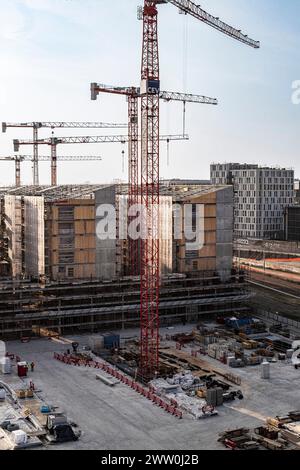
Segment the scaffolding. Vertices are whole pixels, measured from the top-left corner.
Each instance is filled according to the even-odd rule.
[[[26,290],[22,282],[11,284],[0,285],[0,339],[19,338],[23,336],[35,336],[40,329],[48,328],[60,334],[64,334],[87,331],[91,332],[130,327],[137,327],[139,323],[139,278],[130,279],[124,278],[117,281],[108,282],[54,283],[47,284],[42,286],[38,284],[26,284]],[[225,283],[214,273],[204,273],[200,276],[191,277],[180,275],[165,276],[162,280],[160,314],[163,325],[170,325],[178,322],[197,322],[205,316],[211,318],[222,315],[229,315],[249,312],[248,301],[251,295],[244,274],[240,272],[233,272],[229,281]]]

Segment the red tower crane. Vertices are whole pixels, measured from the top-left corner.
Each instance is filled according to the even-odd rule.
[[[159,229],[158,225],[159,215],[159,160],[160,74],[158,38],[158,12],[157,5],[170,3],[179,8],[181,12],[192,16],[211,27],[247,45],[256,49],[260,47],[260,43],[251,39],[246,35],[205,11],[193,2],[189,0],[144,0],[144,5],[140,12],[140,17],[143,21],[143,37],[141,75],[141,161],[141,201],[145,209],[145,216],[144,225],[147,230],[147,238],[141,241],[141,315],[140,370],[143,376],[152,377],[158,369],[159,363],[159,290],[160,284],[159,261]]]
[[[140,88],[134,87],[120,87],[110,86],[102,84],[91,83],[91,99],[95,101],[100,93],[106,93],[126,96],[128,101],[128,184],[129,188],[128,207],[130,208],[139,203],[139,168],[138,161],[139,157],[138,146],[139,120],[138,112],[139,108],[139,98],[141,98],[141,93]],[[165,102],[176,101],[184,102],[184,114],[185,112],[185,105],[187,102],[192,103],[218,105],[217,99],[199,95],[195,95],[183,93],[160,91],[159,98]],[[140,274],[139,263],[138,264],[139,256],[138,249],[139,245],[138,241],[129,237],[128,241],[129,251],[129,270],[128,274],[135,276]],[[183,135],[185,132],[185,124],[183,127]],[[132,220],[129,218],[128,223]]]
[[[51,185],[56,186],[57,184],[57,145],[62,144],[62,145],[69,144],[87,144],[110,143],[118,143],[125,144],[128,140],[128,136],[124,135],[113,135],[109,136],[86,136],[64,137],[52,137],[43,139],[39,139],[36,143],[38,145],[47,145],[51,147]],[[165,142],[187,140],[190,138],[186,135],[164,135],[160,136],[159,140]],[[19,152],[20,146],[33,145],[33,140],[18,140],[16,139],[13,141],[14,145],[14,152]]]
[[[33,147],[33,184],[38,186],[39,182],[39,171],[38,164],[39,160],[38,149],[38,133],[39,129],[46,128],[54,129],[63,128],[88,129],[95,129],[99,128],[104,129],[112,129],[127,128],[127,124],[110,123],[98,122],[36,122],[18,123],[14,123],[2,122],[2,132],[5,133],[8,128],[14,128],[33,129],[33,139],[32,143]]]

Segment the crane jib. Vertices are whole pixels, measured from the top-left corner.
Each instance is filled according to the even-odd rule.
[[[242,42],[247,45],[256,49],[260,48],[260,42],[252,39],[248,37],[248,35],[244,34],[239,30],[222,21],[218,18],[208,13],[199,6],[190,0],[162,0],[155,3],[170,3],[186,14],[188,14],[219,31],[224,34],[229,36],[236,40]]]

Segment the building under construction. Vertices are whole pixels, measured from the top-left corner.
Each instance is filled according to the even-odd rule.
[[[8,258],[12,267],[12,281],[2,284],[0,307],[0,324],[1,336],[30,336],[46,329],[51,331],[62,332],[118,328],[139,324],[140,295],[139,288],[139,277],[128,276],[128,250],[127,241],[118,236],[112,239],[102,239],[97,236],[97,228],[102,216],[98,209],[106,203],[116,207],[116,228],[121,229],[128,217],[120,212],[120,207],[127,207],[127,185],[93,186],[92,185],[75,186],[6,188],[2,190],[3,230],[6,234]],[[161,282],[160,321],[166,323],[197,321],[200,315],[218,315],[246,311],[245,301],[249,296],[243,274],[234,271],[232,265],[233,213],[233,187],[205,185],[184,185],[167,183],[162,185],[161,196],[160,226]],[[189,251],[184,232],[180,238],[174,236],[175,224],[174,203],[177,208],[191,205],[194,218],[196,205],[202,206],[203,246],[197,250]]]
[[[126,229],[127,219],[128,185],[93,186],[78,186],[40,187],[25,187],[2,190],[2,208],[3,229],[8,240],[8,256],[11,262],[13,279],[39,279],[44,276],[50,281],[86,280],[95,279],[107,281],[117,279],[129,273],[128,266],[129,262]],[[162,274],[198,272],[216,272],[223,280],[229,276],[232,268],[232,229],[233,225],[232,188],[224,186],[167,184],[161,186],[160,219],[160,261]],[[185,209],[188,205],[192,208],[194,228],[198,214],[203,235],[201,247],[189,251],[184,226]],[[115,208],[116,235],[107,239],[97,236],[97,228],[104,217],[100,209],[109,205]],[[180,226],[180,234],[174,234],[177,214],[173,207],[179,208]],[[196,206],[202,207],[202,213],[196,214]]]
[[[10,275],[11,271],[11,265],[9,260],[8,251],[8,243],[5,216],[4,199],[0,197],[0,277],[4,278]]]

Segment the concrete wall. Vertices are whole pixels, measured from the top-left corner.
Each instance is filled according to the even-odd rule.
[[[95,193],[96,217],[96,273],[98,278],[104,280],[110,280],[123,275],[126,271],[128,260],[128,245],[127,240],[120,239],[118,235],[123,234],[122,238],[126,237],[127,217],[127,207],[128,195],[118,195],[118,189],[115,185],[100,190]],[[172,249],[172,196],[161,196],[160,203],[160,270],[162,274],[167,274],[172,273],[173,264]],[[115,208],[116,220],[116,239],[100,240],[97,236],[97,226],[102,219],[101,215],[97,214],[100,206],[104,204],[110,204]]]
[[[97,236],[97,226],[102,219],[98,212],[100,204],[109,204],[115,207],[116,195],[116,186],[111,186],[99,190],[95,192],[95,202],[96,216],[95,221],[96,227],[96,277],[102,280],[111,280],[115,278],[117,273],[117,254],[116,250],[117,246],[117,240],[99,240]]]
[[[44,197],[39,197],[5,196],[5,220],[9,243],[8,255],[11,261],[13,278],[28,277],[33,277],[37,278],[45,273],[44,215]]]
[[[47,212],[47,222],[46,227],[47,241],[46,245],[47,253],[47,264],[46,271],[48,276],[54,280],[90,279],[95,278],[95,255],[96,251],[95,242],[95,204],[93,199],[68,199],[63,201],[47,202],[46,206]]]
[[[227,280],[231,274],[233,259],[233,186],[220,187],[210,191],[197,194],[183,198],[182,205],[189,204],[199,204],[204,206],[204,219],[203,223],[204,231],[204,245],[202,249],[197,252],[193,252],[189,253],[186,249],[186,241],[184,235],[181,241],[177,242],[176,267],[177,271],[181,273],[186,273],[195,271],[202,272],[216,272],[222,280]]]
[[[233,259],[233,186],[227,186],[229,187],[217,191],[216,196],[216,204],[217,214],[216,221],[217,225],[216,236],[216,269],[222,280],[225,280],[229,278],[231,274]]]
[[[160,249],[159,248],[160,270],[160,274],[171,274],[173,270],[173,256],[172,252],[173,248],[173,240],[172,242],[173,231],[172,196],[160,196],[159,219]],[[117,206],[122,210],[117,210],[117,225],[121,227],[121,231],[126,235],[127,219],[128,196],[124,195],[116,196]],[[127,265],[128,261],[125,250],[127,249],[127,242],[123,243],[120,241],[117,245],[117,262],[118,266],[117,270],[117,274],[126,272],[125,265]]]
[[[11,262],[12,268],[12,278],[21,278],[23,269],[22,256],[22,198],[19,196],[5,196],[4,207],[5,205],[5,218],[6,230],[8,238],[8,255]]]
[[[38,278],[40,276],[45,274],[45,239],[44,232],[45,234],[44,213],[44,197],[24,197],[24,233],[25,241],[24,245],[25,249],[25,255],[24,259],[25,263],[25,270],[26,276]]]

